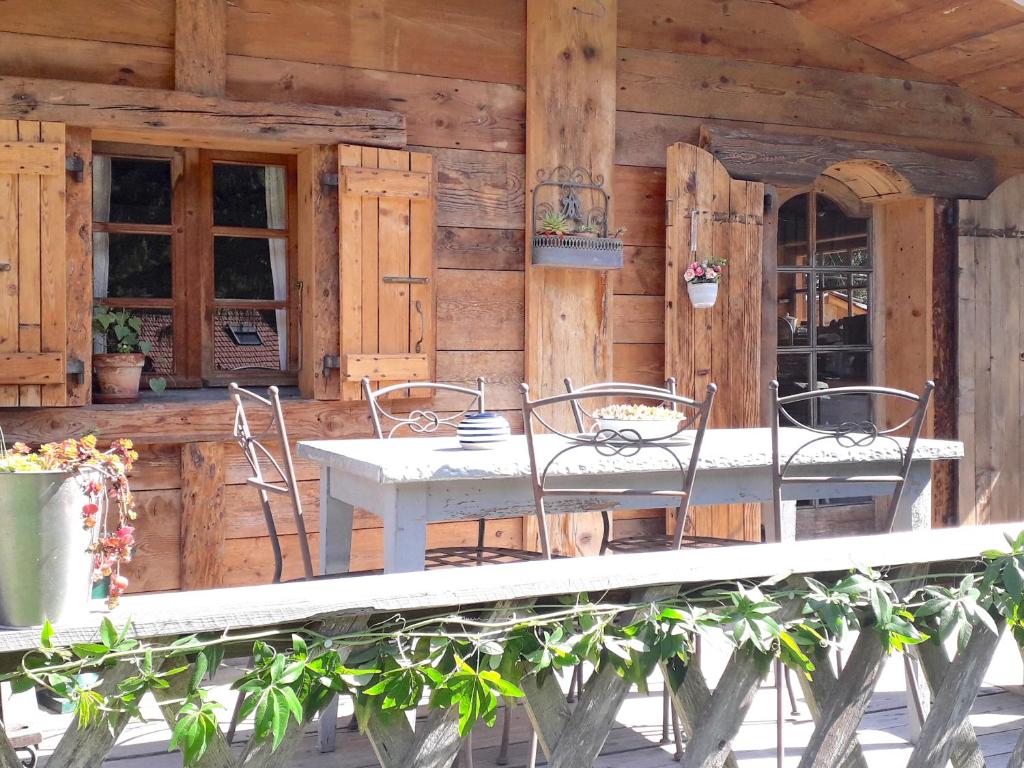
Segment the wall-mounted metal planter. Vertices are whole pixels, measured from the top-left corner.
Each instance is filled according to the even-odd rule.
[[[623,242],[615,238],[590,238],[570,235],[558,236],[537,235],[533,239],[532,260],[533,266],[592,269],[621,269],[623,265]]]
[[[549,172],[541,170],[532,194],[533,229],[532,236],[532,265],[546,267],[606,270],[623,268],[623,243],[618,237],[609,236],[608,227],[609,196],[603,188],[603,176],[594,177],[588,169],[560,166]]]

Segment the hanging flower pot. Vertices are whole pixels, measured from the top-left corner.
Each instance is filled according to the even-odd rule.
[[[687,287],[690,300],[694,308],[701,309],[709,308],[713,307],[716,303],[718,295],[718,283],[689,283]]]
[[[695,309],[705,309],[713,307],[717,302],[719,283],[726,261],[722,259],[710,258],[705,260],[692,262],[687,268],[683,276],[691,303]]]

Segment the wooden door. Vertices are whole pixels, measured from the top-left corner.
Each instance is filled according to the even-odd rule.
[[[1020,499],[1024,484],[1024,329],[1024,269],[1024,176],[1018,176],[1004,183],[986,201],[961,201],[959,228],[958,345],[958,435],[965,445],[966,454],[959,466],[959,518],[962,523],[980,524],[1024,520]]]
[[[375,386],[399,382],[433,379],[435,364],[434,275],[433,241],[434,233],[434,189],[432,156],[428,154],[343,145],[338,149],[341,352],[339,362],[342,399],[359,399],[361,378],[369,375]],[[339,397],[336,390],[325,399]]]
[[[715,156],[695,146],[681,143],[669,147],[667,158],[666,300],[666,376],[675,376],[680,394],[702,399],[710,382],[719,387],[712,415],[711,427],[758,427],[762,389],[767,385],[760,377],[762,268],[765,188],[762,183],[733,180]],[[694,508],[691,513],[696,535],[760,540],[760,505],[733,505]],[[689,263],[711,257],[727,259],[716,305],[711,309],[694,310],[690,302],[683,276]]]
[[[68,404],[67,371],[67,264],[65,256],[65,125],[58,123],[31,121],[0,120],[0,407],[21,406],[62,406]]]

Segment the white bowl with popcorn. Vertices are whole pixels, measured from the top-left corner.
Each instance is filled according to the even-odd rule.
[[[665,407],[636,404],[613,404],[595,410],[593,414],[595,432],[609,431],[621,436],[626,440],[671,440],[675,442],[692,442],[693,433],[680,431],[685,427],[686,414]]]

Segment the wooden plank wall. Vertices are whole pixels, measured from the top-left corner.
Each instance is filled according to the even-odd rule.
[[[524,374],[524,297],[525,0],[445,0],[443,7],[418,0],[384,0],[371,6],[353,1],[236,0],[227,5],[227,97],[389,108],[406,113],[410,146],[433,153],[438,176],[437,283],[438,379],[470,382],[480,373],[490,380],[490,405],[513,415],[519,401],[515,386]],[[816,25],[785,9],[755,0],[619,0],[616,141],[613,199],[616,224],[627,227],[627,267],[613,278],[614,376],[654,383],[664,371],[663,341],[665,149],[674,142],[697,142],[700,126],[708,122],[736,126],[756,122],[766,129],[909,146],[956,157],[993,156],[1001,180],[1024,170],[1024,127],[1018,121],[993,118],[984,103],[894,58]],[[88,0],[52,0],[44,10],[35,0],[6,0],[0,19],[0,73],[172,89],[175,80],[173,0],[110,0],[99,10]],[[157,412],[136,414],[135,428],[144,456],[136,480],[146,541],[136,575],[137,588],[169,589],[181,586],[182,446],[166,441],[167,421]],[[225,447],[225,583],[267,581],[271,564],[253,497],[242,486],[241,456],[230,446]],[[296,433],[360,434],[367,429],[363,416],[318,404],[296,414]],[[39,437],[110,422],[103,411],[78,414],[5,416],[5,427],[21,425]],[[172,427],[201,441],[216,438],[224,412],[198,408],[189,421]],[[372,566],[379,551],[373,518],[361,518],[356,547],[356,565]],[[310,516],[316,516],[313,468],[301,466]],[[518,544],[521,523],[512,520],[493,529],[506,543]],[[467,528],[438,527],[435,541],[467,536]]]
[[[958,315],[959,431],[967,443],[966,456],[959,466],[959,492],[962,523],[984,524],[1019,520],[1024,473],[1024,348],[1024,240],[1019,236],[1024,224],[1024,178],[1016,178],[1002,185],[986,201],[961,201],[959,208],[959,311]]]

